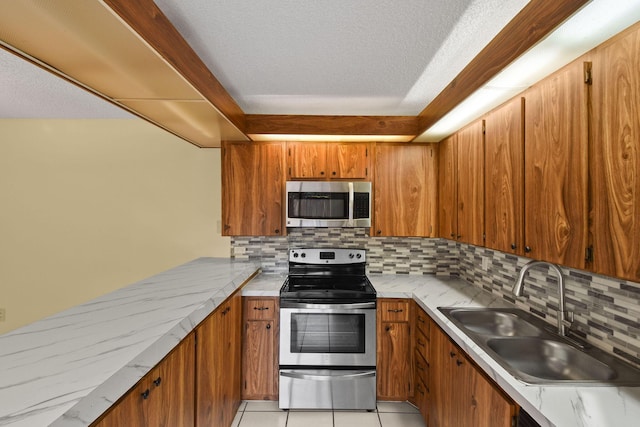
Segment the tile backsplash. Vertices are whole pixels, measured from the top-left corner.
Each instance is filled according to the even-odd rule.
[[[238,259],[250,259],[260,261],[264,272],[271,273],[282,273],[287,271],[287,256],[289,248],[311,247],[332,247],[363,248],[367,250],[367,273],[452,276],[459,277],[476,286],[480,287],[544,318],[555,326],[558,304],[557,283],[554,276],[540,268],[531,269],[525,282],[524,296],[516,299],[511,290],[519,271],[529,259],[492,250],[442,239],[382,237],[370,237],[367,228],[302,228],[290,230],[286,237],[231,237],[232,257]],[[576,313],[572,329],[592,344],[618,356],[640,367],[640,284],[598,275],[583,271],[562,267],[565,278],[567,309]]]

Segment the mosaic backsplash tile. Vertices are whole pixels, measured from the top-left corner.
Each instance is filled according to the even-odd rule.
[[[287,256],[289,248],[312,247],[332,247],[363,248],[367,250],[367,273],[393,274],[455,276],[495,294],[545,319],[555,326],[558,304],[557,283],[553,275],[543,269],[537,268],[530,271],[525,282],[524,296],[516,299],[511,290],[519,271],[530,259],[480,247],[458,243],[443,239],[370,237],[367,228],[302,228],[290,230],[286,237],[232,237],[232,257],[260,261],[264,272],[271,273],[287,272]],[[593,345],[614,354],[640,367],[640,284],[597,275],[588,272],[561,267],[565,277],[567,310],[575,312],[574,322],[571,329]]]

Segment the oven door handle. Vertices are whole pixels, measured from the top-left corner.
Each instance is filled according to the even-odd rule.
[[[376,375],[376,371],[375,370],[371,371],[361,372],[351,374],[333,375],[316,375],[306,374],[298,372],[292,371],[280,371],[280,375],[296,379],[309,380],[331,381],[344,379],[363,378],[373,377]]]
[[[336,310],[363,309],[372,309],[376,308],[376,301],[359,303],[335,304],[321,304],[299,303],[281,303],[281,308],[290,308],[313,309],[332,309]]]

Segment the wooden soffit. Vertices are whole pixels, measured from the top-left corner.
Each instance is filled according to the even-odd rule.
[[[153,123],[200,147],[219,147],[222,140],[256,140],[285,135],[344,136],[345,140],[365,137],[374,140],[411,141],[427,129],[586,4],[588,0],[532,0],[451,82],[418,116],[327,116],[305,115],[246,115],[152,0],[21,0],[0,2],[0,45],[32,62]]]

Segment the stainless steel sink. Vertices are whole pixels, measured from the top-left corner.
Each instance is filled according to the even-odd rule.
[[[538,379],[557,381],[607,381],[616,380],[617,372],[608,365],[567,344],[553,340],[536,338],[518,338],[504,339],[488,339],[487,346],[492,350],[513,369],[533,378]]]
[[[462,324],[466,329],[482,335],[511,336],[539,336],[542,332],[539,328],[524,320],[516,314],[510,312],[491,310],[476,310],[460,309],[450,311],[450,316]]]
[[[523,382],[530,384],[558,385],[629,386],[640,386],[640,370],[598,349],[556,334],[553,327],[532,314],[516,308],[475,308],[439,307],[440,311],[466,334],[500,365],[515,377]]]

